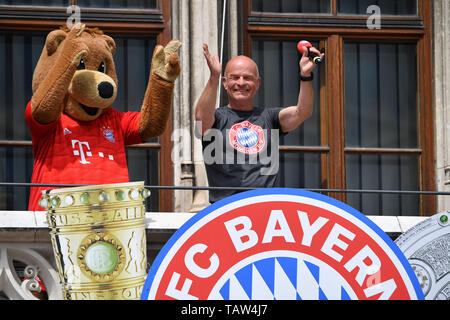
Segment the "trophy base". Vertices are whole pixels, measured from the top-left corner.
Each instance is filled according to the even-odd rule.
[[[109,284],[94,285],[89,287],[79,288],[63,289],[63,295],[66,300],[140,300],[142,290],[144,286],[145,280],[146,279],[140,281],[133,283],[122,284],[119,288],[118,286],[114,287],[107,285]]]

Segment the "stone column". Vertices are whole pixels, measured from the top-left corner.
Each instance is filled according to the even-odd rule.
[[[433,33],[434,39],[434,79],[435,113],[435,125],[436,164],[437,190],[446,192],[450,191],[450,89],[450,47],[449,43],[450,39],[450,1],[446,0],[434,0],[434,29]],[[438,196],[438,213],[450,209],[450,196]]]
[[[242,32],[239,28],[239,19],[241,18],[238,14],[239,10],[238,6],[242,2],[235,0],[228,0],[229,4],[228,9],[229,24],[228,25],[229,35],[229,39],[228,39],[230,59],[240,54],[239,51],[239,32]]]
[[[207,180],[203,160],[201,142],[199,138],[195,137],[194,128],[195,119],[194,114],[196,104],[209,78],[209,70],[204,60],[202,48],[203,43],[207,43],[212,53],[218,53],[219,34],[218,5],[217,1],[203,0],[172,0],[172,37],[180,40],[183,44],[181,49],[180,56],[182,72],[176,85],[174,97],[173,135],[172,136],[173,146],[172,159],[174,163],[174,184],[185,186],[207,186]],[[205,207],[209,204],[207,191],[192,191],[180,190],[175,192],[174,208],[176,212],[198,211]]]
[[[189,50],[190,46],[189,27],[189,1],[184,1],[172,1],[171,8],[171,17],[172,23],[171,27],[172,33],[172,38],[182,40],[182,46],[179,52],[181,68],[181,73],[178,79],[175,83],[173,103],[173,109],[172,156],[174,175],[174,185],[189,186],[193,186],[193,171],[190,166],[191,162],[191,150],[190,139],[184,139],[185,132],[190,132],[190,96],[189,91],[190,77]],[[175,190],[174,193],[174,212],[186,211],[184,204],[187,203],[192,204],[192,192]]]

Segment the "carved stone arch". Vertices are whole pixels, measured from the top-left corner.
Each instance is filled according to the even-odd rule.
[[[58,274],[50,264],[46,260],[46,259],[37,252],[31,249],[7,245],[0,245],[0,292],[3,292],[10,300],[39,300],[26,289],[28,280],[22,281],[17,274],[14,267],[13,261],[19,261],[28,266],[34,266],[38,271],[38,276],[45,285],[48,295],[49,300],[63,300],[62,291]]]

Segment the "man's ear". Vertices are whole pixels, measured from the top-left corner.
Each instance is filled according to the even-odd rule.
[[[57,49],[63,40],[66,38],[67,34],[65,31],[61,30],[55,30],[51,32],[50,32],[47,37],[45,46],[47,51],[48,56],[51,56]]]
[[[102,35],[102,36],[106,42],[108,46],[108,48],[111,52],[113,56],[114,54],[116,49],[116,45],[114,40],[110,37],[106,35]]]
[[[260,86],[262,81],[261,77],[258,77],[256,81],[257,85],[256,86],[257,91],[258,90]]]
[[[222,79],[222,83],[225,90],[227,90],[227,80],[226,76],[223,76]]]

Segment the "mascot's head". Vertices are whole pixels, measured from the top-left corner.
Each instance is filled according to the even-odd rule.
[[[91,121],[96,119],[107,109],[112,105],[116,97],[118,82],[113,57],[116,47],[114,40],[97,28],[84,28],[81,37],[89,49],[89,53],[80,63],[73,77],[64,100],[64,112],[77,120],[86,121]],[[32,86],[33,92],[36,92],[40,84],[51,69],[60,53],[58,50],[65,39],[69,31],[68,27],[62,27],[61,29],[52,31],[47,37],[43,51],[34,72]]]

